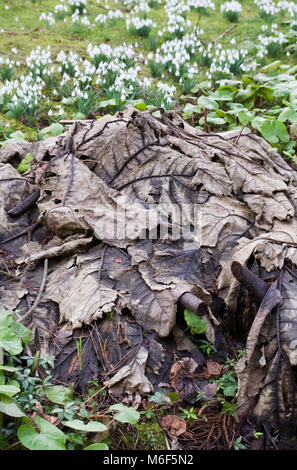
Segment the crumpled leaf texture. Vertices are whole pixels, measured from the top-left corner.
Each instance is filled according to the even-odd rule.
[[[99,319],[112,325],[105,315],[112,312],[119,316],[126,308],[140,329],[156,332],[157,338],[152,345],[156,364],[149,369],[158,373],[165,356],[159,339],[169,337],[176,324],[177,301],[184,292],[194,292],[209,305],[214,292],[224,300],[228,309],[236,311],[240,285],[231,272],[231,262],[237,261],[244,265],[253,257],[266,272],[282,271],[282,286],[273,287],[279,307],[263,301],[249,335],[245,360],[238,368],[239,385],[238,400],[247,395],[254,398],[270,388],[264,383],[275,366],[279,352],[275,325],[267,326],[268,311],[278,320],[281,345],[287,354],[291,365],[296,365],[296,278],[285,271],[286,262],[297,265],[297,230],[296,219],[297,197],[297,175],[263,139],[245,130],[238,139],[238,131],[208,134],[191,127],[176,114],[167,112],[159,119],[146,112],[127,107],[124,112],[94,120],[90,123],[76,123],[64,134],[39,143],[11,146],[0,152],[0,219],[2,240],[16,230],[16,223],[6,212],[34,190],[34,183],[38,183],[41,193],[38,203],[39,221],[51,235],[45,242],[30,244],[30,250],[19,251],[17,263],[34,270],[40,261],[50,259],[50,268],[43,300],[57,304],[61,323],[69,322],[73,329],[84,327]],[[117,390],[147,393],[153,389],[145,370],[151,356],[137,335],[138,348],[133,359],[106,379],[107,384]],[[1,183],[1,179],[16,178],[16,166],[27,151],[33,154],[31,183],[15,180]],[[181,206],[189,206],[198,210],[198,222],[193,211],[186,214],[188,227],[182,238],[174,235],[176,229],[185,224],[173,222],[172,211]],[[256,409],[257,415],[263,414],[265,407],[259,399]],[[208,335],[214,337],[214,327],[209,316]],[[119,233],[114,231],[115,221],[123,223]],[[1,290],[8,300],[9,283]],[[263,338],[263,330],[269,330],[269,341]],[[108,353],[113,367],[118,359]],[[169,240],[165,235],[168,228],[174,234]],[[28,291],[19,291],[19,298]]]

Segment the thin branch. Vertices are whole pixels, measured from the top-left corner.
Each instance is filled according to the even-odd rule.
[[[15,235],[12,236],[2,241],[0,241],[0,244],[4,244],[7,242],[17,238],[21,236],[26,234],[26,233],[30,232],[32,233],[34,229],[35,229],[41,224],[38,222],[36,222],[34,223],[25,229]]]
[[[236,139],[235,144],[238,144],[238,142],[240,138],[245,127],[245,125],[243,125]]]
[[[48,269],[48,260],[47,257],[44,261],[44,269],[42,281],[39,292],[36,299],[34,303],[24,315],[22,316],[21,320],[22,322],[28,318],[30,318],[37,307],[40,301],[44,291],[47,279]]]
[[[208,311],[207,304],[200,299],[194,295],[190,293],[184,293],[179,299],[179,303],[185,308],[199,315],[203,315],[208,313]]]
[[[231,266],[232,273],[236,278],[249,292],[257,301],[261,302],[265,295],[269,287],[266,283],[238,262],[234,261]]]
[[[217,42],[217,41],[221,39],[231,31],[238,25],[236,24],[234,24],[229,27],[223,32],[212,41],[215,45]]]
[[[40,189],[38,189],[35,191],[30,195],[14,207],[7,212],[9,216],[17,216],[21,215],[32,207],[38,200],[40,196]]]
[[[71,156],[70,165],[70,169],[67,186],[64,196],[63,201],[63,206],[65,206],[66,200],[69,194],[71,187],[73,179],[74,169],[74,154],[72,151]]]

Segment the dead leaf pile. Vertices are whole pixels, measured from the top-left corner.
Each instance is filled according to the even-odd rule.
[[[83,388],[89,379],[100,379],[115,394],[147,393],[171,387],[184,397],[197,392],[197,382],[188,366],[193,361],[198,368],[204,366],[204,378],[218,378],[221,372],[221,364],[208,362],[177,325],[178,306],[184,294],[189,293],[204,304],[202,315],[207,325],[206,338],[217,346],[221,320],[216,307],[218,298],[225,302],[225,311],[235,313],[240,307],[238,300],[247,289],[232,273],[232,262],[247,267],[269,287],[259,306],[247,338],[245,354],[237,368],[239,382],[238,401],[243,411],[248,410],[258,418],[285,421],[295,416],[297,345],[296,293],[297,237],[297,173],[261,138],[246,130],[237,139],[239,131],[207,134],[191,127],[175,113],[163,112],[159,117],[127,107],[124,112],[87,122],[76,122],[61,136],[34,143],[10,143],[0,153],[0,209],[1,245],[0,310],[19,309],[26,313],[36,300],[43,276],[44,259],[49,261],[49,267],[44,290],[31,318],[35,344],[43,353],[50,352],[56,356],[56,375],[61,381],[69,380]],[[34,160],[29,171],[21,176],[15,169],[27,152],[33,153]],[[41,193],[37,202],[19,210],[19,206],[37,191]],[[177,222],[176,209],[181,209],[187,220]],[[82,343],[82,357],[78,356],[77,343]],[[10,215],[9,211],[16,207],[19,215]],[[183,227],[182,235],[175,230]]]

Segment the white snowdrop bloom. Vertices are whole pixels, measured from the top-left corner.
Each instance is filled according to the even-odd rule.
[[[9,6],[7,5],[5,5],[5,10],[9,10]]]
[[[47,14],[44,12],[40,15],[39,20],[41,21],[45,21],[49,23],[50,25],[54,25],[55,23],[55,19],[52,12],[50,12]]]
[[[54,8],[54,12],[57,14],[62,12],[67,13],[68,11],[68,9],[66,5],[62,4],[56,4]]]
[[[18,52],[16,48],[12,48],[11,51],[13,54],[18,54]]]
[[[213,1],[209,0],[188,0],[188,4],[191,8],[198,9],[211,9],[211,10],[215,11],[215,5]]]
[[[234,12],[241,13],[242,9],[242,7],[240,3],[234,0],[233,0],[223,3],[220,7],[220,11],[223,12],[230,12],[228,11]]]

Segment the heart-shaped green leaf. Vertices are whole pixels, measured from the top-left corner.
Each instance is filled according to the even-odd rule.
[[[0,394],[2,394],[10,397],[16,394],[20,391],[20,387],[14,384],[6,384],[4,385],[0,385]]]
[[[73,429],[86,432],[102,432],[107,430],[107,427],[103,424],[99,422],[95,421],[91,421],[86,424],[83,421],[76,419],[72,420],[63,422],[64,425]]]
[[[50,386],[45,388],[45,393],[47,397],[51,402],[59,404],[64,404],[72,400],[72,391],[68,388],[65,387],[61,385],[57,385],[59,386]]]
[[[109,450],[109,448],[107,444],[103,443],[96,443],[92,444],[84,448],[84,450]]]
[[[66,450],[65,446],[66,438],[65,434],[55,426],[39,416],[35,416],[35,422],[39,428],[39,432],[30,424],[23,424],[18,430],[17,434],[20,441],[25,447],[31,450]]]
[[[120,422],[126,423],[135,424],[137,423],[140,417],[140,413],[137,411],[132,407],[128,407],[120,403],[121,404],[116,404],[109,407],[109,410],[113,411],[117,411],[117,413],[114,417],[114,419]]]
[[[6,395],[0,394],[0,412],[13,417],[22,417],[26,416],[22,411],[14,400]]]

